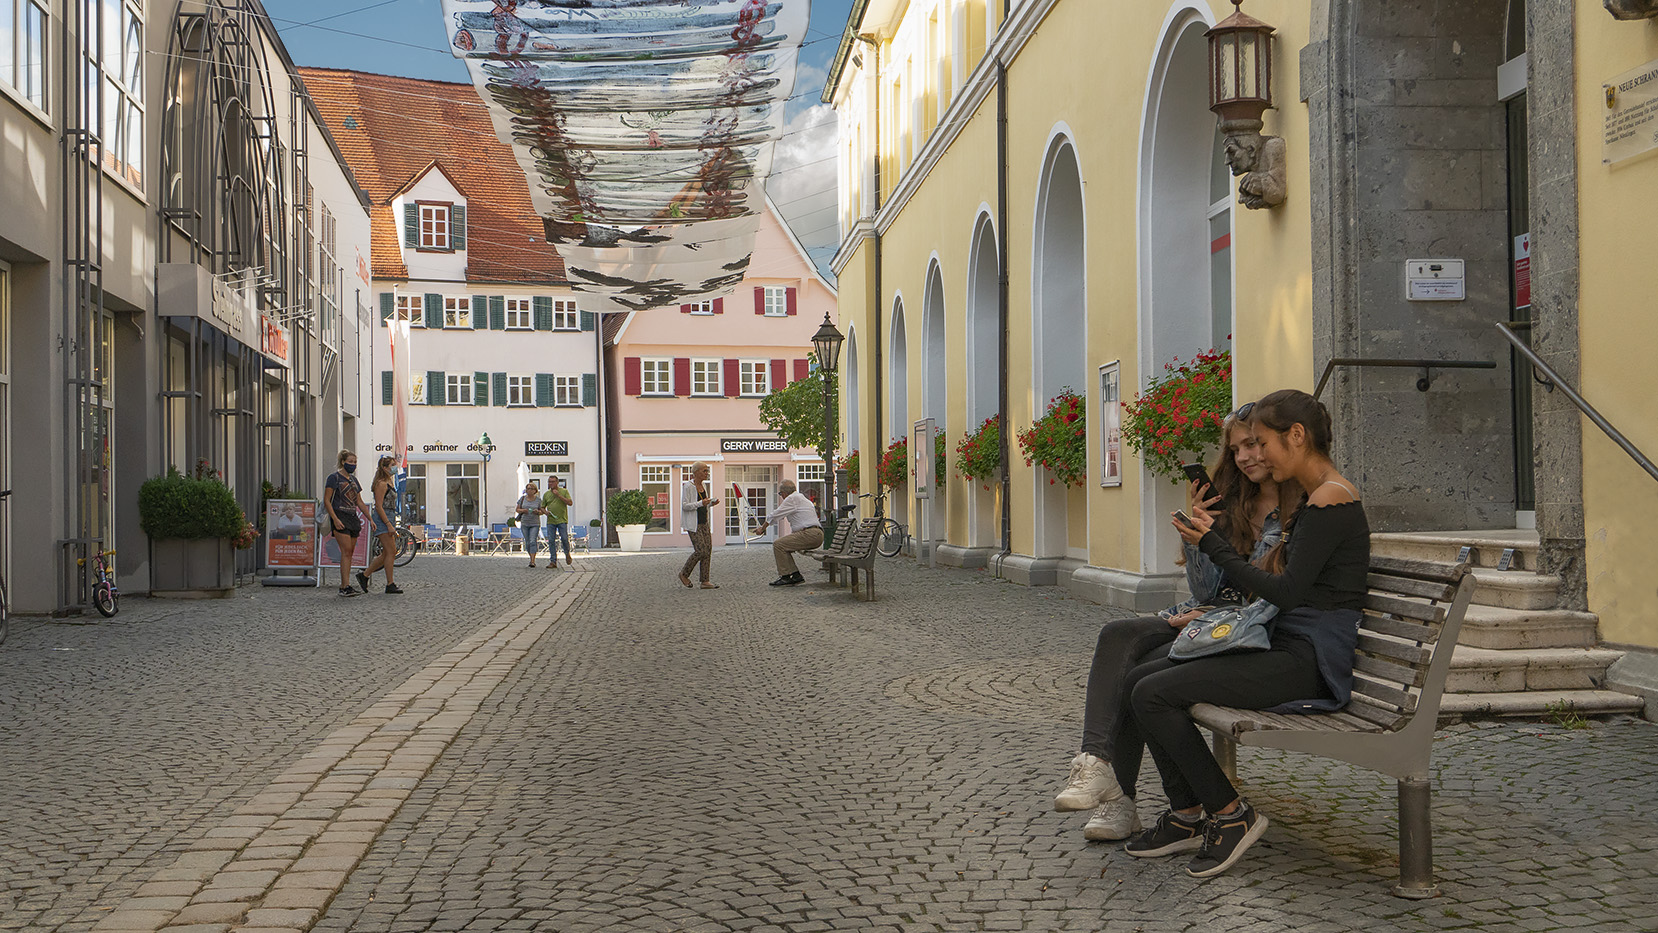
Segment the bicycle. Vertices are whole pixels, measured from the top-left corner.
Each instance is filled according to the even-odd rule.
[[[9,602],[4,575],[0,572],[0,644],[5,641],[9,628]],[[12,491],[8,489],[0,492],[0,501],[10,497]]]
[[[907,537],[905,526],[893,519],[885,516],[886,492],[882,490],[875,493],[861,494],[856,498],[870,498],[874,500],[874,518],[879,521],[876,538],[876,551],[883,556],[894,557],[900,553]]]
[[[116,551],[97,551],[92,557],[94,581],[92,586],[93,604],[99,613],[107,618],[116,615],[118,611],[118,589],[114,576],[105,558],[114,556]],[[84,568],[87,564],[87,558],[77,560],[77,565]]]
[[[423,546],[422,542],[416,537],[407,525],[402,513],[395,513],[393,520],[397,543],[397,550],[393,560],[393,566],[402,567],[411,562]],[[372,536],[370,548],[370,563],[381,552],[382,546],[378,536]]]

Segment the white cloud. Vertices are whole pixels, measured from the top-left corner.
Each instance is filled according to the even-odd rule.
[[[787,122],[784,134],[775,149],[772,171],[767,183],[767,192],[796,235],[824,271],[840,242],[837,207],[838,159],[838,124],[834,110],[827,105],[817,104],[797,114]]]

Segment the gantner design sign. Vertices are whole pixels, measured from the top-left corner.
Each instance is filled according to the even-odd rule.
[[[747,439],[727,438],[720,441],[720,453],[788,453],[790,448],[784,441],[775,438],[753,439]]]

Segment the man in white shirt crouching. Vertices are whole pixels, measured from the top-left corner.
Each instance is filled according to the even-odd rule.
[[[773,542],[774,557],[780,577],[769,585],[776,586],[796,585],[805,582],[795,563],[793,553],[819,548],[825,539],[815,506],[807,497],[798,492],[795,482],[784,480],[779,484],[778,491],[781,499],[768,520],[762,523],[756,533],[761,535],[772,525],[785,526],[789,532]]]

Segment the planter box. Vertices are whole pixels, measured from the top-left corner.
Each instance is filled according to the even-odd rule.
[[[212,538],[196,540],[174,539],[152,539],[150,543],[151,567],[151,595],[157,597],[184,598],[226,598],[233,595],[235,587],[235,566],[233,549],[229,538]]]
[[[626,551],[642,551],[643,537],[647,526],[643,524],[635,525],[621,525],[616,527],[621,550]]]

